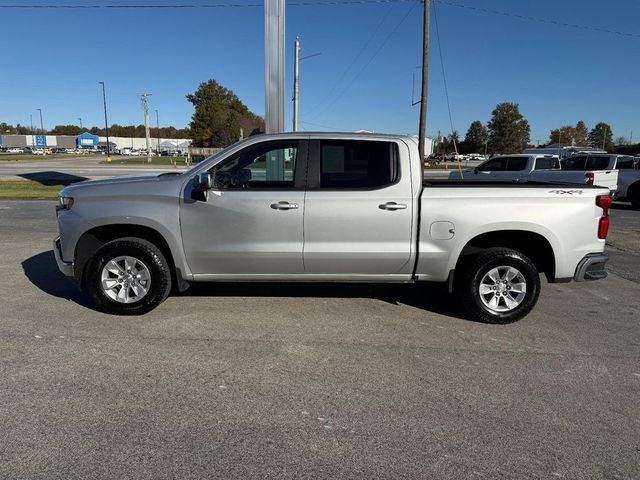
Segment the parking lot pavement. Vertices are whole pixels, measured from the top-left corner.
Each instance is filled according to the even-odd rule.
[[[612,273],[607,280],[593,283],[544,285],[539,304],[532,314],[514,325],[494,326],[467,321],[437,287],[368,285],[218,284],[202,285],[167,301],[145,317],[114,317],[95,312],[87,298],[57,273],[49,245],[56,232],[52,202],[0,202],[0,268],[2,272],[0,322],[0,478],[58,479],[113,478],[542,478],[637,478],[640,467],[640,285],[620,269],[640,254],[625,247],[623,227],[640,213],[615,209],[612,238],[622,237],[612,254]]]

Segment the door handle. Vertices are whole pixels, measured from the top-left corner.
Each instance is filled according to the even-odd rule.
[[[290,203],[285,201],[281,201],[277,203],[271,203],[270,208],[277,210],[285,210],[298,209],[299,205],[296,203]]]
[[[388,210],[392,211],[406,209],[408,205],[404,204],[399,204],[395,202],[388,202],[386,203],[378,205],[380,209],[384,210]]]

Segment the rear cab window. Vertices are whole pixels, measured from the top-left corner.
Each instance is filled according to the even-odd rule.
[[[637,163],[637,159],[633,157],[620,157],[617,159],[616,168],[619,169],[633,169],[637,168],[636,163]]]

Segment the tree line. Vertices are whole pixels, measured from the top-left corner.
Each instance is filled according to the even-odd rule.
[[[491,119],[484,125],[480,120],[476,120],[471,123],[463,140],[459,140],[459,135],[457,131],[439,139],[436,144],[436,154],[457,151],[462,154],[475,153],[499,154],[506,153],[521,153],[525,148],[542,147],[561,147],[566,146],[591,147],[605,150],[609,152],[634,155],[640,153],[640,143],[633,144],[624,137],[614,137],[612,127],[604,122],[599,122],[590,131],[583,120],[578,121],[575,126],[567,125],[551,130],[548,142],[540,145],[532,145],[530,139],[530,128],[529,123],[520,113],[518,103],[499,103],[492,113]]]
[[[19,124],[14,126],[1,121],[0,126],[0,134],[35,135],[43,134],[50,135],[61,135],[76,136],[85,132],[100,136],[106,136],[106,129],[103,127],[98,127],[82,128],[76,125],[57,125],[51,130],[43,130],[39,128],[30,129],[30,127]],[[178,139],[191,138],[191,132],[189,128],[178,129],[172,126],[167,127],[155,128],[150,128],[150,133],[152,138],[161,138]],[[129,125],[125,126],[117,124],[112,124],[109,128],[109,135],[115,137],[145,137],[145,129],[144,125]]]

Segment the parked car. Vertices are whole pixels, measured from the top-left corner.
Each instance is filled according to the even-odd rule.
[[[213,155],[188,171],[88,181],[63,188],[56,213],[60,236],[54,240],[54,253],[60,270],[90,292],[95,303],[106,312],[117,314],[143,314],[165,301],[173,287],[184,291],[190,282],[215,281],[301,281],[406,283],[423,281],[444,282],[474,318],[493,323],[508,323],[522,318],[534,307],[540,293],[540,271],[552,282],[595,280],[605,278],[605,246],[611,201],[608,189],[585,185],[500,182],[424,181],[417,140],[410,136],[292,133],[249,137]]]
[[[21,154],[24,153],[24,149],[16,147],[12,147],[7,149],[7,153]]]
[[[46,155],[46,151],[42,148],[35,148],[32,153],[35,155]]]
[[[461,172],[457,171],[452,171],[449,176],[452,179],[462,179],[470,181],[486,179],[498,179],[522,181],[524,180],[550,182],[568,182],[578,184],[596,185],[608,188],[611,192],[615,192],[617,188],[618,172],[612,169],[595,169],[588,171],[565,170],[561,168],[562,164],[557,156],[529,154],[515,154],[511,155],[496,156],[484,162],[474,169],[466,169]]]
[[[561,162],[563,169],[568,169],[583,171],[590,168],[604,168],[612,170],[617,170],[618,175],[616,196],[617,198],[630,201],[635,209],[640,209],[640,174],[638,158],[624,155],[606,154],[587,154],[585,155],[576,155],[566,159]]]
[[[68,152],[66,148],[57,148],[53,150],[53,153],[58,154],[64,154],[68,153]]]

